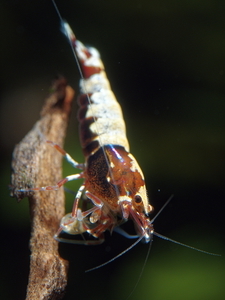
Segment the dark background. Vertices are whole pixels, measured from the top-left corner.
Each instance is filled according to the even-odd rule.
[[[145,175],[151,203],[157,212],[173,192],[175,196],[156,220],[154,226],[156,231],[181,242],[209,251],[224,254],[224,216],[225,116],[225,1],[215,1],[118,0],[99,1],[87,0],[56,1],[61,14],[69,23],[80,40],[99,49],[113,89],[123,109],[131,150],[139,162]],[[10,181],[10,161],[13,148],[31,128],[38,118],[41,107],[48,94],[52,79],[58,74],[65,75],[72,86],[78,91],[79,74],[69,44],[59,29],[59,19],[51,1],[11,1],[0,1],[0,28],[1,32],[0,65],[1,74],[0,89],[0,109],[1,189],[0,211],[1,237],[0,295],[2,299],[24,299],[29,269],[29,244],[30,229],[28,203],[25,198],[20,204],[9,197],[7,186]],[[225,288],[224,281],[225,271],[224,256],[219,258],[201,253],[155,238],[151,251],[138,285],[129,299],[167,299],[224,300]],[[105,267],[87,274],[83,271],[107,261],[130,245],[132,241],[113,233],[102,246],[59,245],[62,256],[70,260],[70,266],[68,292],[65,299],[126,299],[138,280],[150,245],[140,244],[117,260]],[[83,161],[79,143],[76,117],[77,107],[75,102],[65,147],[76,160]],[[65,164],[64,175],[74,173],[72,169]],[[68,194],[67,209],[71,211],[72,199]],[[79,187],[79,183],[71,183],[74,190]]]

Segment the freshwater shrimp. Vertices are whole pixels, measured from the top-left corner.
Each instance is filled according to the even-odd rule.
[[[81,145],[85,159],[85,163],[77,163],[63,148],[51,141],[46,141],[63,155],[72,166],[81,170],[81,173],[70,175],[61,180],[54,186],[48,186],[30,189],[33,191],[57,190],[67,182],[78,179],[85,180],[77,192],[71,212],[62,218],[59,229],[55,235],[55,239],[62,242],[90,245],[101,244],[104,240],[104,234],[107,229],[111,232],[116,231],[129,238],[137,238],[137,242],[117,256],[121,255],[142,240],[148,243],[152,241],[153,235],[186,247],[209,254],[217,255],[173,240],[155,232],[153,222],[172,197],[172,195],[166,203],[151,221],[149,215],[154,209],[149,202],[143,173],[137,161],[130,152],[129,145],[126,134],[126,129],[121,108],[112,91],[98,50],[92,47],[87,47],[77,40],[68,23],[62,20],[57,8],[62,24],[63,30],[71,45],[81,74],[80,87],[81,93],[78,98],[79,112],[78,110],[79,130]],[[138,235],[131,236],[119,227],[130,218],[133,222]],[[94,239],[73,240],[60,237],[63,232],[72,235],[82,235],[88,232]],[[91,208],[85,209],[87,202],[92,202]]]
[[[80,107],[78,113],[80,141],[85,159],[85,164],[78,164],[62,149],[57,145],[51,144],[65,156],[65,157],[74,167],[82,169],[82,173],[69,176],[62,180],[60,184],[79,178],[83,178],[84,182],[78,191],[71,214],[66,215],[62,220],[59,230],[55,237],[58,241],[68,241],[58,236],[62,231],[72,234],[78,234],[75,229],[88,220],[88,226],[82,227],[84,232],[90,233],[94,237],[99,239],[95,241],[91,241],[91,244],[96,244],[104,241],[104,233],[107,229],[111,232],[114,230],[128,238],[137,238],[137,241],[124,251],[110,261],[120,256],[142,240],[147,243],[152,241],[153,235],[180,245],[208,254],[217,255],[185,244],[166,237],[154,231],[153,222],[172,198],[172,195],[151,221],[149,214],[153,211],[153,207],[149,202],[143,173],[134,156],[130,153],[129,145],[126,134],[126,129],[121,108],[112,91],[98,50],[92,47],[87,47],[77,40],[69,24],[63,21],[57,8],[56,9],[62,22],[62,28],[71,45],[81,75],[80,86],[81,94],[78,99],[78,103]],[[129,219],[133,220],[137,235],[132,236],[122,230],[119,226]],[[92,209],[79,211],[78,204],[82,197],[82,192],[93,204]],[[83,243],[87,244],[88,240]]]
[[[57,145],[51,142],[52,146],[62,153],[69,162],[76,168],[82,169],[82,173],[68,176],[57,184],[57,188],[66,182],[80,178],[84,179],[84,184],[80,187],[76,196],[71,214],[63,218],[58,232],[55,237],[59,240],[64,241],[59,236],[61,230],[70,234],[75,234],[74,229],[81,221],[89,215],[89,222],[96,225],[93,229],[87,228],[86,231],[96,238],[102,237],[106,230],[112,231],[117,226],[129,219],[133,220],[138,236],[149,242],[153,233],[153,226],[150,221],[148,215],[153,209],[148,200],[144,177],[142,171],[133,155],[129,151],[129,144],[126,135],[126,130],[121,108],[112,91],[108,80],[105,73],[104,66],[101,60],[99,52],[95,48],[89,47],[85,47],[81,42],[77,40],[69,25],[63,21],[63,26],[64,32],[69,39],[74,50],[82,71],[82,78],[80,82],[81,94],[78,99],[78,103],[80,107],[78,113],[80,140],[85,160],[85,164],[79,164],[72,159],[66,152]],[[90,210],[83,212],[78,217],[78,204],[82,196],[83,191],[85,195],[92,202],[93,206]],[[46,187],[41,189],[51,189],[51,187]]]

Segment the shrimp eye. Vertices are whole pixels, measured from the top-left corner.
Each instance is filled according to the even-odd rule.
[[[134,199],[136,203],[136,204],[140,204],[142,201],[142,200],[141,196],[137,195],[136,195]]]

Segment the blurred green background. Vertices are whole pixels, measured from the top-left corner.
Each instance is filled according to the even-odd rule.
[[[224,187],[225,145],[225,5],[225,1],[200,1],[130,0],[118,1],[69,0],[57,2],[61,14],[69,23],[80,40],[87,44],[95,46],[100,51],[113,89],[123,109],[132,154],[137,158],[145,174],[150,200],[157,212],[173,192],[175,196],[154,223],[156,231],[186,244],[224,255],[220,258],[201,253],[155,238],[144,271],[136,288],[132,291],[139,277],[146,257],[149,245],[142,243],[112,263],[101,269],[88,273],[83,271],[105,262],[133,243],[116,234],[111,237],[107,235],[106,242],[99,246],[59,245],[62,256],[70,261],[68,292],[65,299],[125,299],[132,293],[128,299],[221,300],[225,298],[224,228],[225,224],[224,211],[225,191]],[[9,197],[7,186],[10,182],[10,161],[13,148],[31,128],[39,116],[39,112],[48,93],[51,82],[55,75],[61,74],[67,77],[70,84],[78,91],[79,74],[67,40],[59,30],[59,19],[51,1],[14,1],[0,1],[0,28],[1,32],[0,65],[1,70],[0,93],[1,198],[0,205],[1,239],[0,294],[2,299],[24,299],[29,269],[29,244],[30,228],[28,203],[25,198],[20,204]],[[77,107],[75,102],[65,147],[76,160],[83,161],[79,143],[76,117]],[[67,209],[71,211],[72,197],[68,194]],[[65,164],[64,174],[75,172]],[[72,187],[75,191],[80,183],[73,183]]]

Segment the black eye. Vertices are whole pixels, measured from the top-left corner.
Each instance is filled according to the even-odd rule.
[[[139,204],[143,201],[142,200],[141,196],[137,195],[136,195],[134,199],[137,204]]]

